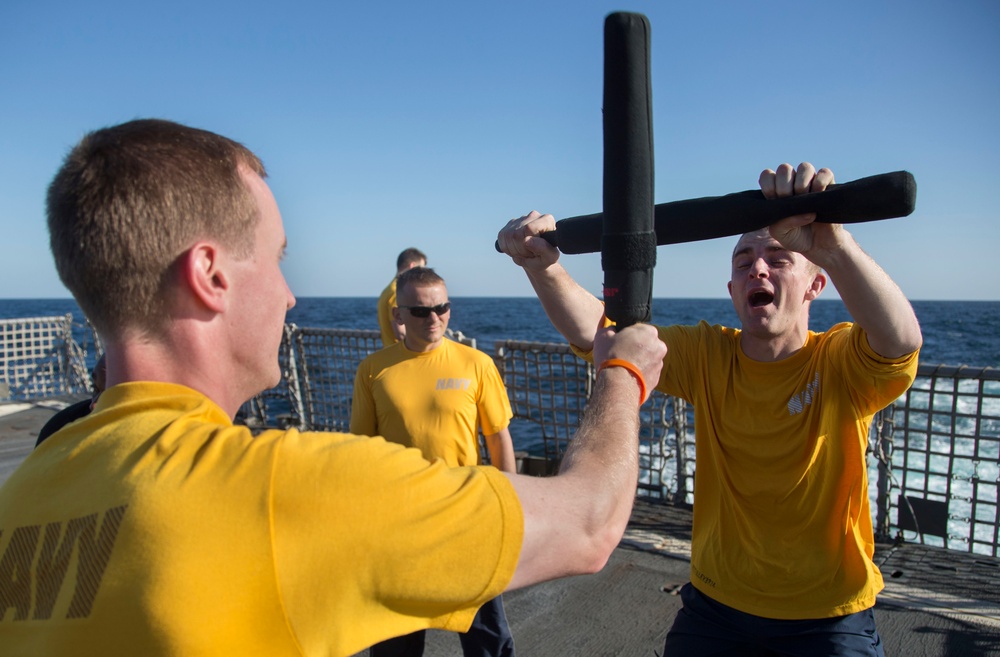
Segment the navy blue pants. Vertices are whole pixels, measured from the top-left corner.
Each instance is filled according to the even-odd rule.
[[[514,644],[503,607],[501,595],[483,604],[476,615],[468,632],[458,634],[465,657],[514,657]],[[370,648],[369,657],[421,657],[424,651],[425,631],[419,631],[411,634],[395,638],[376,644]]]
[[[872,609],[844,616],[811,620],[781,620],[764,618],[739,611],[713,600],[688,583],[681,590],[682,605],[665,640],[664,657],[727,655],[746,657],[784,656],[811,657],[819,655],[843,657],[852,656],[884,657],[882,642],[876,630]]]

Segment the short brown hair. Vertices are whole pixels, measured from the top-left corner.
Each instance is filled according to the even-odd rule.
[[[397,280],[397,298],[402,295],[403,290],[409,286],[422,286],[445,285],[445,280],[432,269],[427,267],[414,267],[400,274]]]
[[[259,213],[250,191],[241,177],[241,167],[265,178],[266,172],[258,157],[239,143],[213,133],[162,120],[144,118],[88,133],[70,152],[48,188],[47,215],[51,246],[58,273],[98,332],[112,337],[129,327],[157,333],[166,314],[166,285],[176,258],[199,239],[215,239],[241,256],[251,256]]]
[[[419,263],[426,263],[427,259],[426,255],[418,249],[413,247],[411,247],[402,251],[397,258],[397,271],[403,270],[411,265]]]

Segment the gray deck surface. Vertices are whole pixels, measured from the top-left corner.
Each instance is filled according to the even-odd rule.
[[[636,504],[627,534],[605,568],[597,575],[569,578],[514,591],[503,595],[518,654],[522,657],[577,656],[650,657],[661,654],[664,636],[681,602],[675,591],[689,579],[691,512],[642,500]],[[986,657],[1000,655],[1000,559],[911,544],[877,546],[876,557],[887,583],[874,611],[887,656],[921,657],[926,656]],[[59,400],[46,400],[43,405],[22,404],[23,410],[0,416],[0,484],[31,450],[41,426],[60,407]],[[458,637],[443,631],[428,632],[427,657],[461,657]],[[0,402],[0,412],[14,407]]]

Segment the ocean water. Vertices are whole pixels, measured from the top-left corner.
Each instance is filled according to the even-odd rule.
[[[913,304],[923,330],[924,344],[921,355],[921,363],[1000,368],[1000,302],[934,301],[917,301]],[[453,306],[451,327],[477,340],[477,347],[493,354],[495,341],[508,340],[563,342],[535,298],[499,298],[460,297],[451,299]],[[286,320],[301,327],[363,329],[377,329],[376,298],[300,298]],[[991,482],[998,476],[996,457],[985,453],[996,443],[990,438],[983,442],[983,451],[974,463],[968,457],[958,458],[949,478],[963,502],[957,501],[949,523],[950,534],[959,537],[969,536],[969,501],[975,498],[974,492],[962,490],[960,482],[972,481],[972,474]],[[735,313],[728,299],[655,299],[652,319],[656,323],[695,323],[701,319],[725,325],[736,324]],[[89,340],[80,310],[72,299],[0,300],[0,319],[11,319],[72,314],[79,325],[77,341]],[[850,318],[840,300],[818,300],[812,306],[811,329],[820,330]],[[544,455],[544,443],[537,426],[523,420],[510,426],[517,449],[536,455]],[[973,435],[968,425],[975,422],[977,409],[969,408],[958,418],[960,435]],[[870,494],[873,508],[877,508],[877,463],[872,457],[869,461]],[[951,448],[945,442],[932,449],[939,459],[945,459]],[[949,435],[952,428],[935,426],[937,439]],[[985,425],[979,428],[984,436],[996,436],[995,429]],[[991,523],[979,523],[976,532],[992,531]],[[998,410],[992,406],[986,416],[995,419]],[[894,465],[895,477],[901,477],[901,464]],[[910,440],[921,441],[919,429]]]
[[[921,363],[1000,367],[1000,301],[914,301],[913,306],[921,324],[924,340],[921,356]],[[562,338],[551,325],[536,298],[455,297],[451,299],[453,308],[450,327],[476,339],[479,349],[492,353],[494,342],[500,340],[562,342]],[[377,329],[376,297],[326,298],[302,297],[287,316],[287,321],[302,327],[325,328]],[[701,319],[725,325],[736,325],[737,319],[729,299],[653,299],[653,323],[695,323]],[[83,316],[73,299],[0,299],[0,319],[4,319],[71,314],[82,324]],[[840,321],[849,321],[850,317],[841,301],[820,299],[812,304],[810,329],[821,331]]]

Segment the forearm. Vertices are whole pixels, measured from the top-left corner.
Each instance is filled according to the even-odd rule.
[[[555,263],[542,272],[524,269],[551,323],[569,343],[585,350],[592,349],[595,334],[604,311],[603,304],[595,297],[576,282],[560,264]]]
[[[564,455],[559,476],[546,478],[513,476],[512,480],[522,502],[525,520],[524,540],[518,567],[510,586],[514,588],[568,575],[596,572],[602,567],[621,538],[630,516],[638,474],[639,387],[632,376],[623,368],[611,368],[601,372],[577,434]]]
[[[601,371],[591,402],[586,409],[580,428],[563,457],[559,474],[570,479],[589,495],[590,504],[582,507],[580,516],[587,536],[598,536],[603,529],[614,534],[613,542],[617,545],[630,517],[638,478],[638,459],[639,407],[642,401],[636,380],[627,370],[615,367]]]
[[[508,429],[504,428],[498,433],[485,436],[485,441],[490,457],[491,464],[501,471],[513,474],[516,473],[516,460],[513,447],[512,439]]]
[[[849,236],[844,237],[842,248],[828,255],[821,264],[834,284],[854,322],[865,330],[871,347],[876,353],[888,358],[896,358],[912,352],[919,348],[923,340],[918,321],[910,303],[898,286],[878,264]]]

